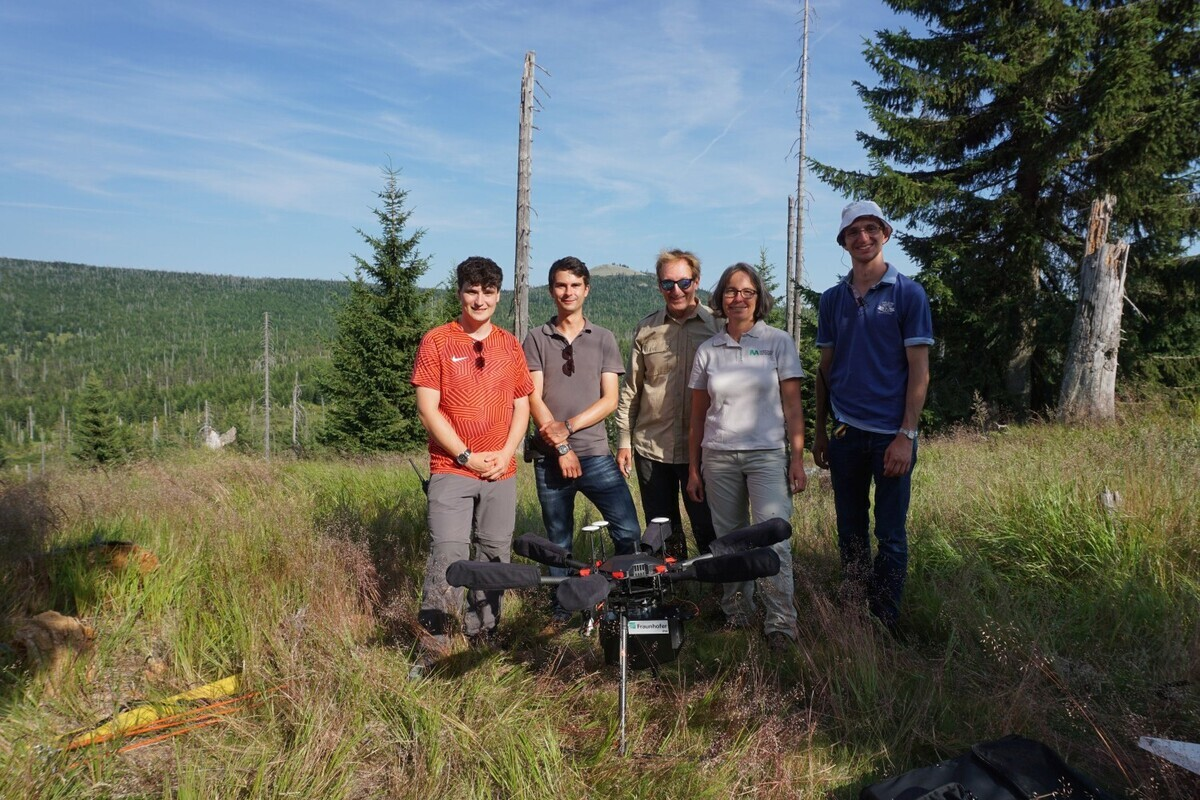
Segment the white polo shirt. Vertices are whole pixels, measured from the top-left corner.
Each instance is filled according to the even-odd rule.
[[[803,372],[794,342],[788,334],[760,320],[736,342],[725,332],[720,332],[701,345],[697,351],[688,386],[708,392],[710,404],[705,418],[702,447],[715,450],[768,450],[785,448],[786,435],[780,388],[780,381],[803,377]]]

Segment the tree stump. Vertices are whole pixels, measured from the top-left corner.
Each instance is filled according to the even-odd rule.
[[[1085,253],[1080,272],[1079,300],[1068,346],[1060,395],[1059,420],[1065,422],[1104,421],[1115,419],[1115,386],[1129,244],[1123,241],[1112,243],[1106,241],[1116,197],[1109,195],[1092,203]]]

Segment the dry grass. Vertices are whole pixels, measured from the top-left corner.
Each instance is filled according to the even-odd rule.
[[[537,595],[513,592],[505,615],[510,648],[492,653],[458,649],[430,679],[407,681],[424,553],[424,500],[406,459],[272,464],[228,454],[186,456],[105,473],[71,472],[0,486],[0,604],[7,619],[52,608],[80,615],[99,632],[93,652],[63,675],[52,696],[4,650],[0,655],[0,796],[341,797],[852,797],[871,780],[960,753],[973,743],[1016,732],[1046,741],[1072,763],[1128,797],[1195,795],[1200,783],[1136,750],[1138,734],[1194,739],[1200,702],[1200,508],[1191,489],[1200,477],[1200,419],[1180,425],[1176,416],[1093,430],[1035,426],[985,434],[966,431],[922,444],[911,525],[912,569],[899,640],[834,602],[839,579],[831,497],[818,480],[797,503],[794,526],[802,647],[790,657],[769,654],[757,633],[721,630],[708,597],[695,596],[706,614],[689,624],[681,659],[656,677],[636,672],[630,686],[629,760],[616,756],[617,680],[595,643],[572,632],[546,637]],[[103,747],[76,754],[53,753],[59,734],[98,722],[125,704],[157,698],[236,673],[253,689],[283,688],[222,723],[121,755]],[[159,556],[158,570],[111,572],[70,554],[74,545],[99,539],[130,540]],[[531,476],[521,472],[518,532],[540,528]],[[1121,504],[1109,512],[1097,499],[1105,489],[1120,492]]]

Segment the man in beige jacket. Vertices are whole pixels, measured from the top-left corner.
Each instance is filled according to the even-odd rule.
[[[690,500],[685,491],[688,477],[688,440],[691,393],[686,386],[697,348],[720,329],[719,323],[697,298],[701,264],[694,254],[679,249],[661,252],[656,263],[657,285],[665,306],[641,319],[634,333],[629,366],[626,371],[615,418],[618,434],[618,465],[627,477],[636,469],[645,520],[663,516],[671,521],[672,533],[666,544],[666,554],[681,559],[688,557],[679,503],[681,496],[688,515],[698,551],[706,553],[715,533],[707,503]]]

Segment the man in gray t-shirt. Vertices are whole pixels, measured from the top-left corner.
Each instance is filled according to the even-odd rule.
[[[558,312],[549,322],[530,330],[522,345],[534,386],[529,408],[540,435],[534,440],[541,456],[534,461],[537,490],[548,539],[570,550],[574,539],[574,502],[577,492],[587,497],[605,519],[617,553],[633,553],[640,538],[640,527],[630,491],[609,447],[604,420],[616,408],[624,367],[613,332],[587,321],[582,308],[589,291],[590,274],[585,264],[577,258],[567,257],[554,262],[549,271],[549,290]],[[566,616],[559,608],[555,615]]]

